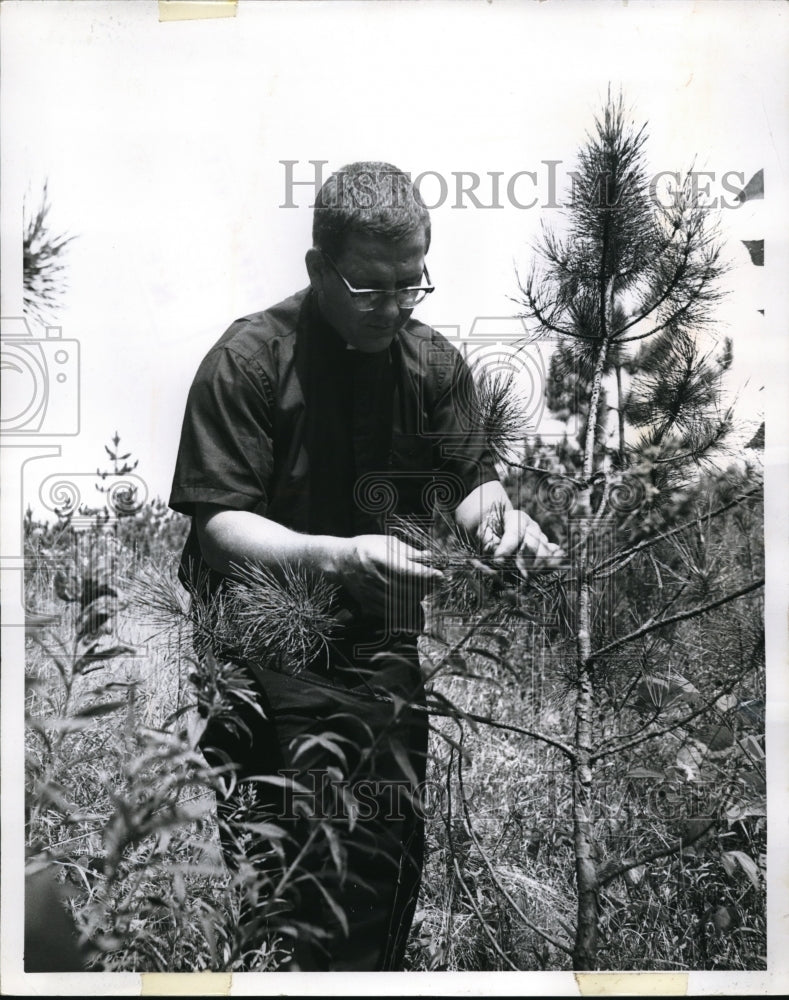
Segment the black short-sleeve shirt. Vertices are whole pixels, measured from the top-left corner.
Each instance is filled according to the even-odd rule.
[[[436,330],[410,319],[387,350],[373,355],[351,350],[319,314],[313,294],[308,288],[267,310],[235,321],[202,361],[189,392],[169,506],[190,516],[199,502],[255,512],[300,532],[342,535],[387,531],[387,521],[396,516],[428,517],[435,503],[450,511],[477,486],[498,478],[493,459],[481,433],[472,376],[460,353]],[[194,526],[183,556],[195,570],[201,560]]]

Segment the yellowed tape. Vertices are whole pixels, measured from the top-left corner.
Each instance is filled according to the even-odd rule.
[[[232,973],[197,972],[184,974],[162,973],[141,973],[141,996],[229,996],[232,982]]]
[[[581,996],[663,995],[668,996],[687,996],[688,982],[688,975],[684,973],[642,973],[576,973],[575,977]]]
[[[166,22],[184,20],[231,17],[235,17],[237,10],[237,0],[159,0],[159,22]]]

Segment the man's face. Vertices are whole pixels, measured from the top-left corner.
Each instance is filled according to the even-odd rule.
[[[413,310],[400,308],[393,295],[385,296],[376,308],[366,313],[358,310],[349,291],[327,258],[320,251],[311,250],[308,255],[308,267],[312,285],[316,292],[322,315],[350,346],[366,353],[380,352],[388,347]],[[425,236],[421,231],[401,241],[392,241],[377,237],[352,234],[346,239],[342,252],[333,260],[337,270],[354,288],[391,290],[421,284],[425,260]]]

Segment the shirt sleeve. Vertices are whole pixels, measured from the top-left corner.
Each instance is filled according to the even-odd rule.
[[[437,439],[440,471],[449,473],[463,484],[464,498],[484,483],[499,480],[494,457],[486,439],[484,422],[479,399],[471,371],[460,353],[452,347],[447,347],[448,355],[431,420],[431,428]]]
[[[260,361],[243,357],[226,346],[217,346],[207,355],[197,372],[188,396],[169,505],[176,511],[192,516],[196,503],[209,503],[264,515],[268,505],[273,466],[272,430],[274,406],[270,380]]]

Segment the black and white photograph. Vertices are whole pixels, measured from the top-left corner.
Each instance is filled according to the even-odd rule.
[[[0,991],[7,995],[784,995],[789,985],[787,832],[789,532],[789,291],[789,4],[778,0],[4,0],[0,4],[1,454],[2,760]]]

